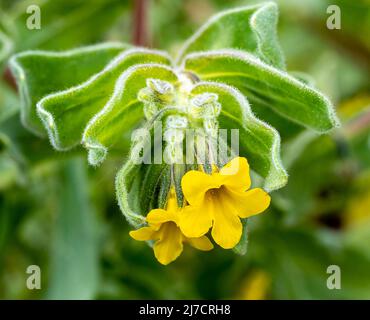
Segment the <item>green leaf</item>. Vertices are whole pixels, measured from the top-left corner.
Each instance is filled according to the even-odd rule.
[[[182,178],[186,172],[186,170],[188,166],[184,164],[174,164],[173,169],[173,182],[175,190],[178,208],[179,206],[180,208],[184,206],[184,196],[181,185]]]
[[[62,170],[62,182],[60,193],[57,221],[56,220],[55,227],[51,258],[49,286],[47,294],[47,298],[52,299],[93,299],[96,295],[98,288],[98,268],[99,262],[98,249],[97,224],[96,217],[88,196],[88,182],[86,168],[83,158],[68,160]]]
[[[163,207],[166,204],[167,196],[163,199],[161,199],[161,206],[158,205],[158,196],[160,192],[161,187],[165,184],[164,188],[168,190],[170,180],[169,169],[170,168],[168,164],[162,163],[164,164],[143,164],[144,173],[141,185],[141,189],[139,195],[140,200],[143,214],[146,214],[152,209]]]
[[[137,193],[129,191],[132,191],[133,182],[140,169],[141,165],[135,163],[134,158],[130,157],[119,171],[116,176],[115,184],[116,186],[116,197],[118,201],[121,211],[127,220],[131,225],[137,229],[142,226],[145,222],[145,217],[140,214],[132,209],[132,203],[133,199],[138,199]]]
[[[158,165],[153,164],[147,165],[143,164],[141,160],[147,157],[152,157],[144,152],[152,152],[152,148],[148,147],[149,142],[144,136],[142,139],[135,140],[131,146],[130,155],[126,162],[116,176],[116,196],[121,210],[128,222],[137,229],[145,223],[145,216],[151,208],[163,208],[167,200],[167,193],[169,189],[171,180],[171,175],[169,171],[169,166],[165,163]],[[173,107],[167,107],[162,109],[149,121],[142,128],[152,133],[156,121],[165,121],[165,118],[178,110]],[[139,144],[140,148],[136,148]]]
[[[248,245],[248,219],[242,219],[242,221],[243,229],[241,238],[239,242],[233,249],[234,252],[240,255],[244,255],[247,253]]]
[[[105,103],[104,108],[99,111],[88,123],[82,137],[82,142],[89,151],[89,159],[91,163],[95,165],[103,161],[108,149],[118,141],[127,139],[126,135],[131,134],[132,131],[144,117],[143,104],[138,99],[138,91],[146,86],[146,79],[153,78],[175,83],[178,78],[171,68],[158,64],[151,64],[140,64],[133,66],[121,75],[117,81],[113,94],[109,100]],[[71,129],[61,121],[59,127],[61,132],[71,136]],[[101,93],[102,99],[108,99],[107,94],[105,91],[103,96]],[[97,90],[93,90],[90,94],[90,98],[94,95]],[[73,125],[78,130],[83,124]],[[90,108],[93,101],[85,105]],[[81,94],[81,99],[85,99],[85,94]],[[154,55],[153,60],[157,57],[165,57]],[[82,104],[76,104],[80,109]],[[76,134],[75,141],[79,138]],[[144,60],[142,55],[139,59]]]
[[[278,42],[276,29],[278,20],[278,8],[275,2],[266,2],[266,3],[238,8],[222,12],[213,17],[194,34],[185,44],[179,56],[179,60],[189,53],[194,52],[224,49],[235,49],[244,50],[254,54],[265,62],[278,68],[285,69],[285,64],[283,54]]]
[[[128,5],[126,1],[116,0],[92,0],[88,1],[80,0],[65,0],[61,1],[45,0],[36,0],[32,2],[28,1],[16,1],[16,5],[7,12],[12,16],[16,35],[16,50],[19,51],[35,48],[46,50],[64,50],[78,46],[96,43],[104,39],[107,32],[117,21],[118,17],[123,15]],[[41,14],[41,29],[32,29],[28,28],[27,21],[32,15],[26,11],[31,4],[36,5],[40,8]]]
[[[36,112],[36,105],[39,100],[47,95],[79,84],[85,81],[103,68],[110,60],[124,50],[129,46],[118,43],[104,43],[106,44],[95,45],[63,52],[29,51],[20,53],[12,57],[10,61],[10,67],[17,83],[21,100],[21,119],[23,124],[31,130],[40,135],[44,134],[45,130]]]
[[[95,74],[86,81],[81,84],[63,91],[56,92],[46,96],[37,103],[37,112],[48,132],[51,143],[57,150],[66,150],[80,143],[84,129],[90,120],[94,115],[102,110],[106,110],[105,107],[110,108],[115,99],[119,98],[119,92],[114,91],[115,85],[120,86],[121,82],[125,84],[125,80],[121,77],[121,81],[117,81],[121,74],[133,65],[141,61],[148,62],[165,63],[169,62],[168,57],[156,51],[150,51],[142,49],[132,49],[125,52],[115,58],[101,71]],[[113,93],[114,100],[110,99]]]
[[[265,189],[269,191],[280,188],[286,184],[288,176],[280,160],[280,137],[278,132],[274,129],[254,116],[247,100],[238,90],[224,84],[208,82],[201,82],[196,85],[192,91],[193,94],[207,92],[216,93],[222,109],[218,119],[220,128],[239,129],[239,154],[247,158],[253,170],[255,171],[265,179]]]
[[[272,110],[296,123],[320,132],[326,132],[339,125],[334,109],[330,101],[326,97],[316,90],[306,85],[288,74],[268,65],[252,55],[244,52],[233,50],[222,50],[199,53],[194,53],[187,56],[183,65],[183,69],[188,72],[194,72],[201,80],[223,82],[239,89],[245,94],[252,104],[268,106]]]
[[[276,129],[279,133],[283,142],[289,141],[306,129],[303,126],[291,121],[291,120],[277,113],[268,106],[265,101],[253,101],[252,97],[252,103],[251,107],[256,117],[262,120],[270,125]]]
[[[167,166],[164,170],[161,177],[159,190],[158,195],[157,204],[157,208],[164,208],[166,204],[168,199],[168,195],[170,191],[171,185],[171,167]]]

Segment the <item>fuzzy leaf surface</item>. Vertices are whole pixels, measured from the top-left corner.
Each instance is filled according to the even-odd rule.
[[[104,43],[106,44],[97,45],[61,52],[37,51],[26,51],[13,56],[10,61],[10,67],[17,83],[21,101],[21,120],[25,126],[40,135],[46,134],[36,111],[36,105],[39,100],[49,94],[75,86],[85,81],[96,73],[100,71],[116,56],[129,47],[127,45],[118,43]]]
[[[339,125],[334,109],[330,101],[323,94],[286,73],[268,65],[259,59],[250,54],[235,50],[220,50],[191,54],[185,59],[183,67],[185,71],[192,72],[196,74],[201,80],[222,82],[237,88],[245,95],[252,104],[267,106],[273,111],[284,117],[289,119],[294,122],[319,132],[326,132]]]
[[[276,3],[272,2],[266,2],[266,3],[238,8],[228,10],[214,16],[195,33],[185,44],[180,54],[179,58],[183,58],[187,53],[223,49],[235,49],[247,51],[258,56],[261,60],[278,68],[285,69],[284,57],[277,38],[277,33],[276,29],[278,20],[278,9]]]

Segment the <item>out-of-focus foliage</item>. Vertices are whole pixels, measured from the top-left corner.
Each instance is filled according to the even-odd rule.
[[[272,208],[257,219],[250,219],[248,254],[241,257],[220,248],[204,255],[188,248],[176,263],[164,268],[155,261],[149,248],[128,238],[128,224],[123,220],[116,203],[113,180],[123,158],[109,158],[99,169],[87,168],[78,157],[79,149],[64,153],[56,153],[51,149],[48,141],[34,136],[21,125],[19,118],[20,101],[8,82],[1,79],[0,88],[0,298],[103,298],[122,299],[145,298],[248,298],[299,299],[370,298],[370,116],[370,39],[367,35],[370,27],[370,5],[368,1],[322,0],[280,1],[278,33],[286,59],[288,72],[301,71],[310,74],[317,87],[332,98],[343,126],[330,134],[319,137],[296,126],[281,124],[283,161],[289,173],[289,183],[282,189],[272,193]],[[0,58],[24,49],[67,49],[106,40],[130,41],[131,37],[130,19],[132,3],[114,0],[78,1],[40,1],[44,26],[39,30],[26,30],[25,26],[27,1],[10,1],[0,0]],[[152,46],[173,52],[211,15],[223,9],[262,1],[182,0],[152,0],[149,11]],[[42,290],[28,290],[26,286],[26,268],[34,263],[42,269]],[[326,285],[328,266],[334,264],[341,268],[342,290],[329,290]],[[336,3],[341,9],[341,30],[326,29],[327,7]],[[275,120],[265,118],[273,125]]]

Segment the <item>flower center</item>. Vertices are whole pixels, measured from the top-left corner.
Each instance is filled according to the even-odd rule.
[[[160,232],[163,234],[170,234],[178,230],[180,230],[179,229],[176,223],[172,221],[168,221],[168,222],[163,223],[160,229]]]
[[[206,192],[206,196],[208,199],[209,200],[214,201],[220,198],[220,195],[226,191],[224,186],[223,185],[218,188],[213,188],[209,190]]]

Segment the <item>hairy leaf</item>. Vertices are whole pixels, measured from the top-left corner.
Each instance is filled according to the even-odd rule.
[[[67,161],[62,170],[62,183],[60,193],[60,200],[58,204],[58,214],[54,234],[53,244],[51,254],[50,278],[47,298],[52,299],[93,299],[97,293],[98,285],[98,245],[96,213],[94,211],[88,196],[88,188],[87,169],[85,164],[83,158],[80,158]]]
[[[183,67],[186,71],[194,73],[203,80],[224,82],[241,90],[253,104],[259,104],[267,106],[279,114],[297,123],[320,132],[325,132],[337,126],[338,122],[334,109],[330,101],[326,97],[316,90],[306,85],[288,74],[268,65],[252,55],[244,52],[233,50],[222,50],[200,53],[194,53],[186,57]]]
[[[139,195],[142,210],[143,214],[146,214],[152,209],[163,207],[166,203],[167,197],[165,199],[161,199],[161,206],[158,205],[158,196],[160,192],[161,186],[164,183],[170,183],[169,169],[169,165],[164,163],[162,164],[142,164],[143,174],[144,172]]]
[[[153,78],[167,81],[173,83],[177,81],[177,76],[170,68],[159,64],[139,64],[130,68],[120,76],[116,83],[113,94],[102,110],[93,117],[88,124],[83,134],[82,142],[89,151],[89,159],[96,159],[91,164],[97,164],[103,160],[108,148],[115,144],[117,141],[127,139],[125,135],[130,134],[140,121],[144,119],[143,105],[138,99],[138,94],[139,90],[145,87],[147,78]],[[63,123],[61,123],[63,131],[70,135],[70,129],[65,127]],[[91,109],[91,103],[86,105]],[[101,95],[104,100],[108,98]],[[95,94],[92,91],[91,95]]]
[[[21,120],[26,127],[39,134],[44,134],[45,130],[42,125],[36,113],[36,105],[39,100],[47,95],[79,84],[85,81],[103,68],[113,58],[121,52],[125,50],[129,46],[119,43],[105,43],[105,44],[90,46],[63,52],[31,51],[26,51],[13,56],[10,61],[10,66],[17,83],[21,100]]]
[[[285,64],[283,54],[278,42],[276,29],[278,18],[278,9],[276,3],[272,2],[266,2],[266,3],[238,8],[222,12],[213,17],[194,34],[185,44],[180,54],[179,59],[192,52],[213,50],[220,49],[235,49],[244,50],[254,54],[259,57],[265,62],[278,68],[285,69]]]
[[[131,192],[132,190],[133,182],[135,177],[138,173],[140,169],[141,165],[139,164],[135,164],[135,161],[131,158],[129,158],[117,174],[115,183],[116,187],[116,195],[121,211],[129,223],[137,229],[145,223],[145,217],[140,214],[139,212],[135,212],[132,208],[132,199],[138,199],[137,193]]]
[[[239,91],[229,86],[223,84],[211,82],[201,82],[196,85],[192,91],[193,95],[203,92],[212,92],[218,94],[218,100],[222,107],[221,112],[218,118],[220,128],[239,129],[239,154],[247,158],[253,170],[255,171],[265,179],[265,188],[269,191],[280,188],[286,184],[287,180],[287,174],[284,169],[280,159],[280,137],[278,132],[274,129],[254,116],[247,100]]]
[[[168,191],[170,179],[169,165],[167,163],[144,165],[141,160],[152,155],[152,148],[148,147],[150,142],[144,136],[141,139],[135,140],[132,144],[129,157],[116,176],[116,191],[118,202],[122,211],[128,222],[136,228],[140,227],[145,221],[144,215],[146,215],[151,208],[160,207],[164,207],[167,200],[167,192],[165,195],[163,191]],[[168,107],[161,110],[149,121],[142,128],[152,132],[155,125],[155,121],[164,119],[176,109],[172,107]]]
[[[88,122],[97,112],[101,110],[110,99],[117,79],[126,69],[140,61],[168,63],[168,57],[154,51],[149,51],[138,49],[133,49],[125,52],[115,58],[101,71],[95,74],[83,83],[63,91],[59,91],[48,95],[41,99],[37,104],[37,112],[48,132],[52,145],[59,150],[66,150],[78,144],[81,140],[83,131]],[[35,87],[40,88],[40,83],[36,83]]]
[[[242,221],[243,229],[241,238],[239,242],[233,249],[234,252],[240,255],[244,255],[247,253],[248,247],[248,219],[242,219]]]
[[[12,15],[17,37],[15,46],[17,51],[35,48],[49,50],[64,50],[78,46],[91,44],[103,40],[106,33],[123,13],[128,6],[127,1],[115,0],[65,0],[61,1],[45,0],[32,1],[12,1],[18,4],[9,10],[9,15]],[[36,5],[40,8],[41,16],[41,29],[35,29],[29,28],[27,23],[28,19],[34,23],[33,15],[26,11],[31,5]]]

